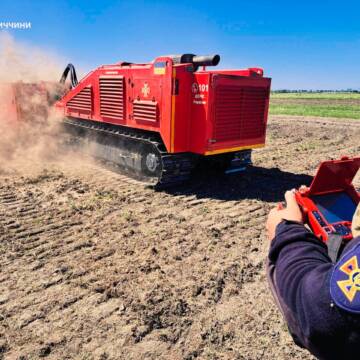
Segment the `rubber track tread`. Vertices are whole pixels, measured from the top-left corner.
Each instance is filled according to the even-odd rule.
[[[162,142],[155,134],[142,132],[118,126],[113,126],[109,124],[105,124],[97,123],[85,120],[80,120],[69,118],[62,120],[66,125],[80,129],[101,133],[106,136],[116,136],[124,138],[129,142],[137,143],[141,143],[155,147],[160,155],[161,159],[162,170],[160,176],[157,177],[157,183],[151,185],[157,188],[162,188],[182,183],[190,178],[191,172],[195,164],[195,159],[192,154],[186,153],[169,154],[166,150]]]

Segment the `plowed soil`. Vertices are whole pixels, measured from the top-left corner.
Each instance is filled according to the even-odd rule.
[[[264,226],[267,213],[276,202],[281,201],[285,190],[309,183],[320,161],[345,155],[360,154],[360,122],[292,117],[272,117],[269,123],[267,147],[253,153],[254,166],[245,173],[228,176],[197,174],[190,183],[170,190],[156,192],[140,183],[104,168],[86,159],[53,161],[41,164],[28,162],[16,168],[5,163],[0,164],[0,359],[164,359],[312,359],[307,353],[293,344],[268,289],[264,269],[268,248]]]

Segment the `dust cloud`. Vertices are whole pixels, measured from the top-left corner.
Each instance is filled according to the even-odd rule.
[[[61,134],[59,126],[59,116],[52,107],[54,101],[53,94],[61,94],[65,90],[58,85],[65,63],[60,57],[55,55],[50,51],[16,41],[9,33],[0,33],[0,172],[23,171],[34,168],[47,168],[49,162],[59,157],[62,153],[59,144]]]

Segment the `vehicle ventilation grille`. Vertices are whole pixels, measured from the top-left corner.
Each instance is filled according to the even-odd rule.
[[[269,92],[267,88],[256,87],[224,86],[219,86],[216,91],[216,96],[214,118],[214,137],[216,142],[241,140],[255,138],[263,136],[265,129],[265,111]]]
[[[88,86],[84,88],[76,95],[70,100],[68,101],[66,105],[71,111],[75,111],[81,113],[89,114],[92,112],[93,106],[92,94],[92,90],[91,86]]]
[[[133,114],[134,120],[139,121],[144,121],[157,122],[158,120],[157,102],[152,101],[136,100],[133,103]]]
[[[119,120],[125,120],[124,91],[124,76],[99,76],[100,102],[100,114],[103,118],[107,118]]]

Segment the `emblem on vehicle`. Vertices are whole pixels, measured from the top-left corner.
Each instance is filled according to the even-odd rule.
[[[192,86],[192,91],[193,93],[197,93],[199,90],[198,84],[197,83],[193,83]]]
[[[149,94],[151,90],[147,83],[145,82],[144,86],[142,87],[141,91],[144,97],[148,97]]]

